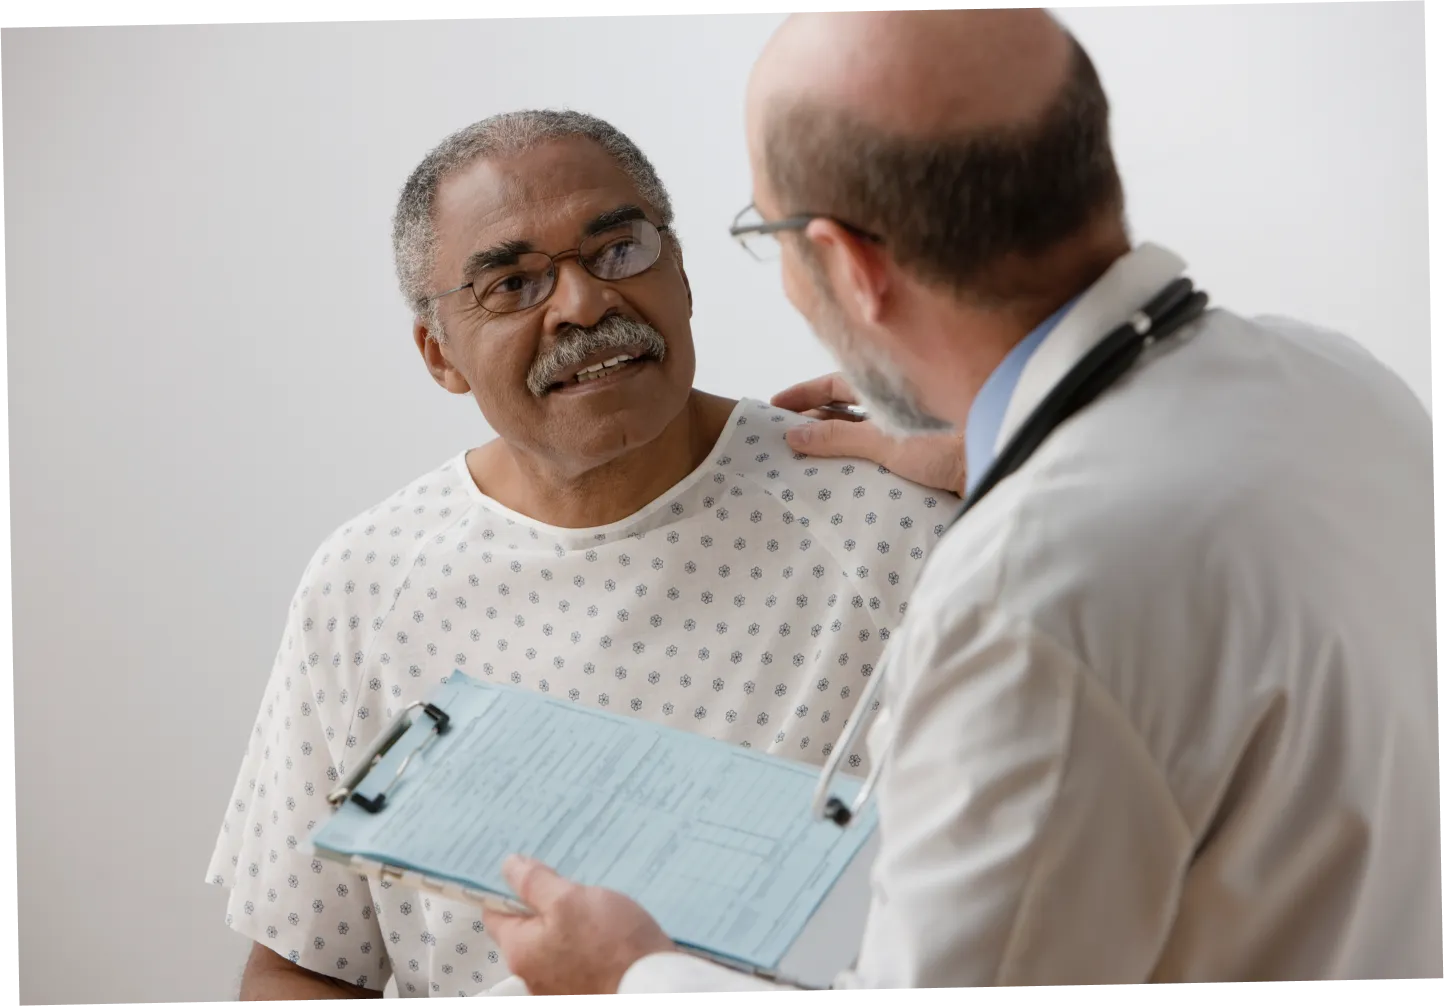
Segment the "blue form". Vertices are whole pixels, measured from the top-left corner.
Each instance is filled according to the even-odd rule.
[[[512,896],[499,870],[507,854],[518,853],[540,860],[570,879],[623,892],[649,911],[675,943],[758,968],[775,968],[876,826],[871,812],[845,830],[810,815],[817,769],[703,737],[453,673],[432,701],[451,716],[450,728],[417,756],[388,794],[384,810],[374,814],[348,800],[314,837],[315,845],[343,855],[359,856],[494,894]],[[372,796],[394,777],[399,763],[430,733],[431,721],[423,717],[393,747],[357,789]],[[857,779],[839,778],[833,790],[851,801],[861,784]]]

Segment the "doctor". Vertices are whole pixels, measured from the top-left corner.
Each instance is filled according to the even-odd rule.
[[[884,713],[870,727],[881,835],[871,908],[858,961],[837,988],[1440,977],[1440,838],[1430,419],[1403,383],[1348,339],[1286,320],[1249,320],[1214,307],[1147,349],[1128,371],[1056,428],[944,536],[912,598],[884,683]],[[950,470],[939,439],[886,436],[961,429],[970,491],[1078,361],[1185,272],[1182,260],[1155,245],[1130,245],[1108,134],[1107,102],[1085,53],[1044,11],[1005,10],[814,15],[791,18],[768,47],[751,78],[747,108],[757,219],[734,230],[745,241],[778,240],[787,295],[839,357],[850,380],[817,382],[785,393],[778,403],[804,411],[854,387],[877,424],[818,423],[799,451],[868,454],[919,479]],[[515,861],[507,875],[535,917],[488,916],[486,924],[532,994],[765,988],[760,982],[676,953],[647,913],[617,893],[575,885],[539,864]]]

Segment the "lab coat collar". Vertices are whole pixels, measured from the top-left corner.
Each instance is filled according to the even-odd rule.
[[[1187,265],[1179,256],[1157,245],[1144,243],[1115,262],[1078,300],[1028,360],[1018,380],[999,427],[994,450],[1000,451],[1030,414],[1070,368],[1110,332],[1159,293],[1162,288],[1183,273]]]

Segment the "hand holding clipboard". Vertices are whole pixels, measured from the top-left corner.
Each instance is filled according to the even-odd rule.
[[[534,910],[546,913],[547,886],[530,891],[506,859],[516,853],[545,863],[554,889],[581,889],[583,897],[620,897],[640,907],[631,935],[644,934],[643,919],[682,951],[761,977],[776,977],[800,947],[806,973],[830,976],[848,965],[836,957],[836,934],[814,933],[810,924],[823,902],[833,903],[834,887],[866,902],[868,856],[859,855],[874,837],[876,818],[869,814],[861,827],[841,829],[812,817],[811,800],[820,773],[809,766],[668,727],[453,673],[439,690],[401,715],[369,746],[327,799],[336,810],[311,841],[317,855],[371,875],[515,919],[500,924],[520,928]],[[861,780],[843,778],[837,788],[855,797]],[[866,915],[850,901],[849,923]]]

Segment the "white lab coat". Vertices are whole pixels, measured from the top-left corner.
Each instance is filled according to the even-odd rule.
[[[838,988],[1432,977],[1441,976],[1440,825],[1430,417],[1402,382],[1347,339],[1285,320],[1248,320],[1217,309],[1153,351],[1119,385],[1056,431],[1018,473],[1003,482],[940,542],[912,599],[884,688],[886,713],[868,733],[874,759],[891,746],[877,789],[881,839],[861,956]],[[1147,245],[1128,255],[1085,295],[1027,362],[998,438],[1001,445],[1046,392],[1088,348],[1184,270],[1175,255]],[[663,953],[635,964],[621,992],[739,990],[769,986],[691,957]]]

